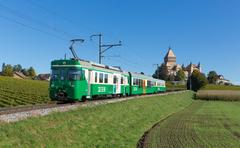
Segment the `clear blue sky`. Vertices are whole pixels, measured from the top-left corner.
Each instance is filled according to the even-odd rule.
[[[206,73],[210,70],[215,70],[235,83],[240,81],[240,70],[239,66],[240,62],[240,1],[236,0],[147,0],[143,1],[137,0],[56,0],[0,0],[0,63],[21,64],[25,67],[34,66],[38,73],[50,72],[50,60],[62,58],[66,52],[70,57],[69,46],[69,40],[72,38],[83,38],[87,41],[76,49],[80,58],[98,62],[97,47],[97,39],[90,41],[89,35],[102,32],[104,35],[104,43],[116,43],[121,39],[124,46],[113,48],[105,55],[120,55],[120,58],[105,58],[103,61],[104,64],[121,66],[125,70],[143,72],[147,74],[152,74],[156,68],[152,65],[162,63],[168,47],[170,43],[177,57],[177,62],[180,64],[198,63],[200,61],[203,67],[203,71]]]

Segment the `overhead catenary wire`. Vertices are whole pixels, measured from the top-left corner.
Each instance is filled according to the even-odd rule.
[[[133,65],[125,61],[123,61],[121,60],[116,58],[112,61],[116,61],[124,65],[128,65],[126,66],[131,67],[135,69],[139,69],[140,67]],[[115,66],[120,66],[121,67],[123,65],[117,65]],[[105,60],[109,60],[111,59],[107,59]]]
[[[125,59],[126,58],[119,57],[117,58],[114,59],[114,60],[124,64],[124,65],[128,65],[130,67],[137,69],[142,69],[143,68],[142,65],[140,65]]]
[[[79,26],[81,26],[85,29],[83,30],[87,30],[92,34],[94,32],[98,32],[100,31],[96,31],[98,30],[91,27],[83,26],[83,24],[80,25],[76,23],[76,22],[71,19],[60,14],[56,11],[52,9],[50,9],[41,4],[37,1],[33,0],[25,0],[27,3],[35,7],[36,8],[38,8],[42,10],[46,13],[50,15],[55,16],[61,19],[71,25],[79,28]],[[91,42],[96,45],[98,44],[96,42]]]
[[[38,2],[34,0],[26,0],[26,2],[27,2],[33,6],[41,9],[47,13],[51,15],[53,15],[59,18],[60,18],[66,22],[74,26],[75,26],[79,27],[80,25],[73,21],[73,20],[66,17],[53,10],[48,8],[43,5],[42,5]],[[91,28],[84,26],[81,24],[82,27],[85,27],[83,28],[91,32],[97,32],[96,29]]]
[[[133,52],[132,50],[128,50],[129,55],[136,57],[137,60],[138,59],[138,61],[136,60],[135,63],[137,61],[137,64],[142,63],[140,64],[147,66],[151,66],[149,65],[144,65],[147,63],[143,62],[141,62],[145,60],[142,60],[148,58],[145,56],[143,56],[137,52]],[[132,53],[132,54],[131,55],[131,53]]]
[[[59,29],[50,25],[22,14],[8,7],[1,4],[0,5],[0,6],[12,14],[22,19],[32,22],[41,26],[45,26],[45,28],[47,28],[57,33],[61,34],[66,37],[72,37],[72,35],[71,34],[65,31]],[[32,0],[27,0],[29,3],[51,14],[63,19],[65,21],[78,26],[75,22],[70,19],[63,16],[51,9],[49,9],[42,5],[37,2],[38,1]],[[0,16],[1,17],[7,20],[18,24],[36,31],[44,33],[54,37],[65,41],[70,39],[66,39],[63,37],[61,37],[43,30],[36,27],[31,26],[11,18],[4,16]],[[122,58],[125,63],[130,63],[136,67],[141,67],[138,65],[146,65],[146,63],[140,62],[133,62],[126,58],[120,57],[121,58]],[[134,53],[132,56],[137,57],[135,58],[141,59],[139,54]],[[127,62],[124,61],[129,61]],[[149,66],[148,64],[147,66]],[[140,63],[142,64],[139,64]]]
[[[129,58],[119,57],[122,59],[126,61],[135,65],[139,65],[143,66],[141,65],[145,66],[149,66],[149,65],[143,62],[139,62],[135,61],[134,62],[128,59]]]
[[[115,60],[119,61],[120,63],[124,63],[124,65],[128,65],[128,66],[133,68],[133,67],[137,69],[142,69],[144,65],[144,67],[151,67],[149,66],[153,64],[150,64],[150,65],[146,63],[141,61],[141,62],[134,60],[134,61],[130,59],[132,58],[128,58],[121,56],[117,56]],[[130,56],[134,56],[140,59],[138,55],[132,55]],[[129,49],[128,51],[130,51]]]
[[[65,17],[61,15],[60,15],[56,12],[47,8],[44,6],[33,0],[29,0],[25,1],[27,2],[45,11],[46,11],[46,12],[61,18],[68,22],[71,21],[69,22],[73,23],[72,20]]]
[[[51,15],[53,15],[59,18],[72,25],[79,28],[79,26],[83,27],[83,29],[87,30],[92,33],[95,32],[96,34],[96,32],[100,33],[101,31],[92,26],[89,27],[89,25],[87,26],[82,24],[80,25],[76,23],[76,22],[69,18],[62,15],[56,11],[52,9],[50,9],[45,6],[41,4],[40,4],[38,0],[25,0],[25,1],[33,6],[41,9],[47,13]],[[110,34],[107,35],[110,36],[111,39],[116,40],[116,37],[114,37]]]
[[[64,38],[53,34],[43,30],[39,29],[35,27],[33,27],[31,26],[16,20],[2,15],[0,13],[0,18],[2,18],[6,20],[20,25],[26,28],[40,32],[48,35],[61,40],[66,41],[68,40]]]
[[[6,10],[7,12],[13,14],[11,15],[17,16],[17,17],[33,23],[48,29],[62,35],[68,38],[72,38],[74,35],[56,27],[40,21],[38,20],[25,15],[15,10],[4,5],[0,4],[0,7],[4,9],[1,10]]]

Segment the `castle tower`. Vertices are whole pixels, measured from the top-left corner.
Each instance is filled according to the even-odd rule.
[[[171,68],[176,65],[176,58],[175,54],[174,54],[172,49],[171,48],[170,46],[168,50],[168,51],[164,59],[165,65],[169,68]]]

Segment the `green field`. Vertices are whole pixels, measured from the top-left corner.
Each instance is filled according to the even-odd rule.
[[[225,147],[240,147],[240,107],[240,102],[234,102],[212,101],[199,101],[195,101],[191,106],[178,113],[177,113],[163,121],[157,126],[149,132],[146,142],[145,146],[150,147],[187,147],[218,147],[216,148]]]
[[[231,86],[219,85],[215,85],[209,84],[202,89],[203,90],[239,90],[240,92],[240,86]]]
[[[48,116],[29,119],[27,120],[9,124],[5,123],[0,123],[0,147],[6,146],[21,147],[136,147],[138,141],[146,130],[147,130],[154,124],[169,115],[175,112],[178,112],[190,105],[193,101],[192,97],[194,93],[190,92],[165,96],[146,98],[136,99],[112,104],[102,105],[91,107],[80,108],[74,111],[59,113],[54,113]]]
[[[49,83],[47,82],[32,80],[21,80],[9,77],[6,77],[0,76],[0,107],[5,107],[22,105],[35,104],[39,104],[48,102],[50,100],[48,96],[48,88]]]

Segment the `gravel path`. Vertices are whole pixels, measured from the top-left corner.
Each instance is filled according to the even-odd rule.
[[[77,109],[79,107],[87,107],[99,105],[104,104],[114,103],[124,101],[133,99],[150,97],[157,96],[162,96],[171,94],[182,93],[186,91],[180,91],[178,92],[172,92],[161,94],[145,95],[141,96],[137,96],[122,98],[109,99],[103,100],[89,101],[72,104],[58,105],[60,106],[50,108],[36,109],[25,111],[18,112],[16,113],[4,114],[0,115],[0,122],[5,122],[9,123],[11,122],[15,122],[26,119],[30,117],[43,116],[47,115],[53,112],[65,112],[71,110]]]

